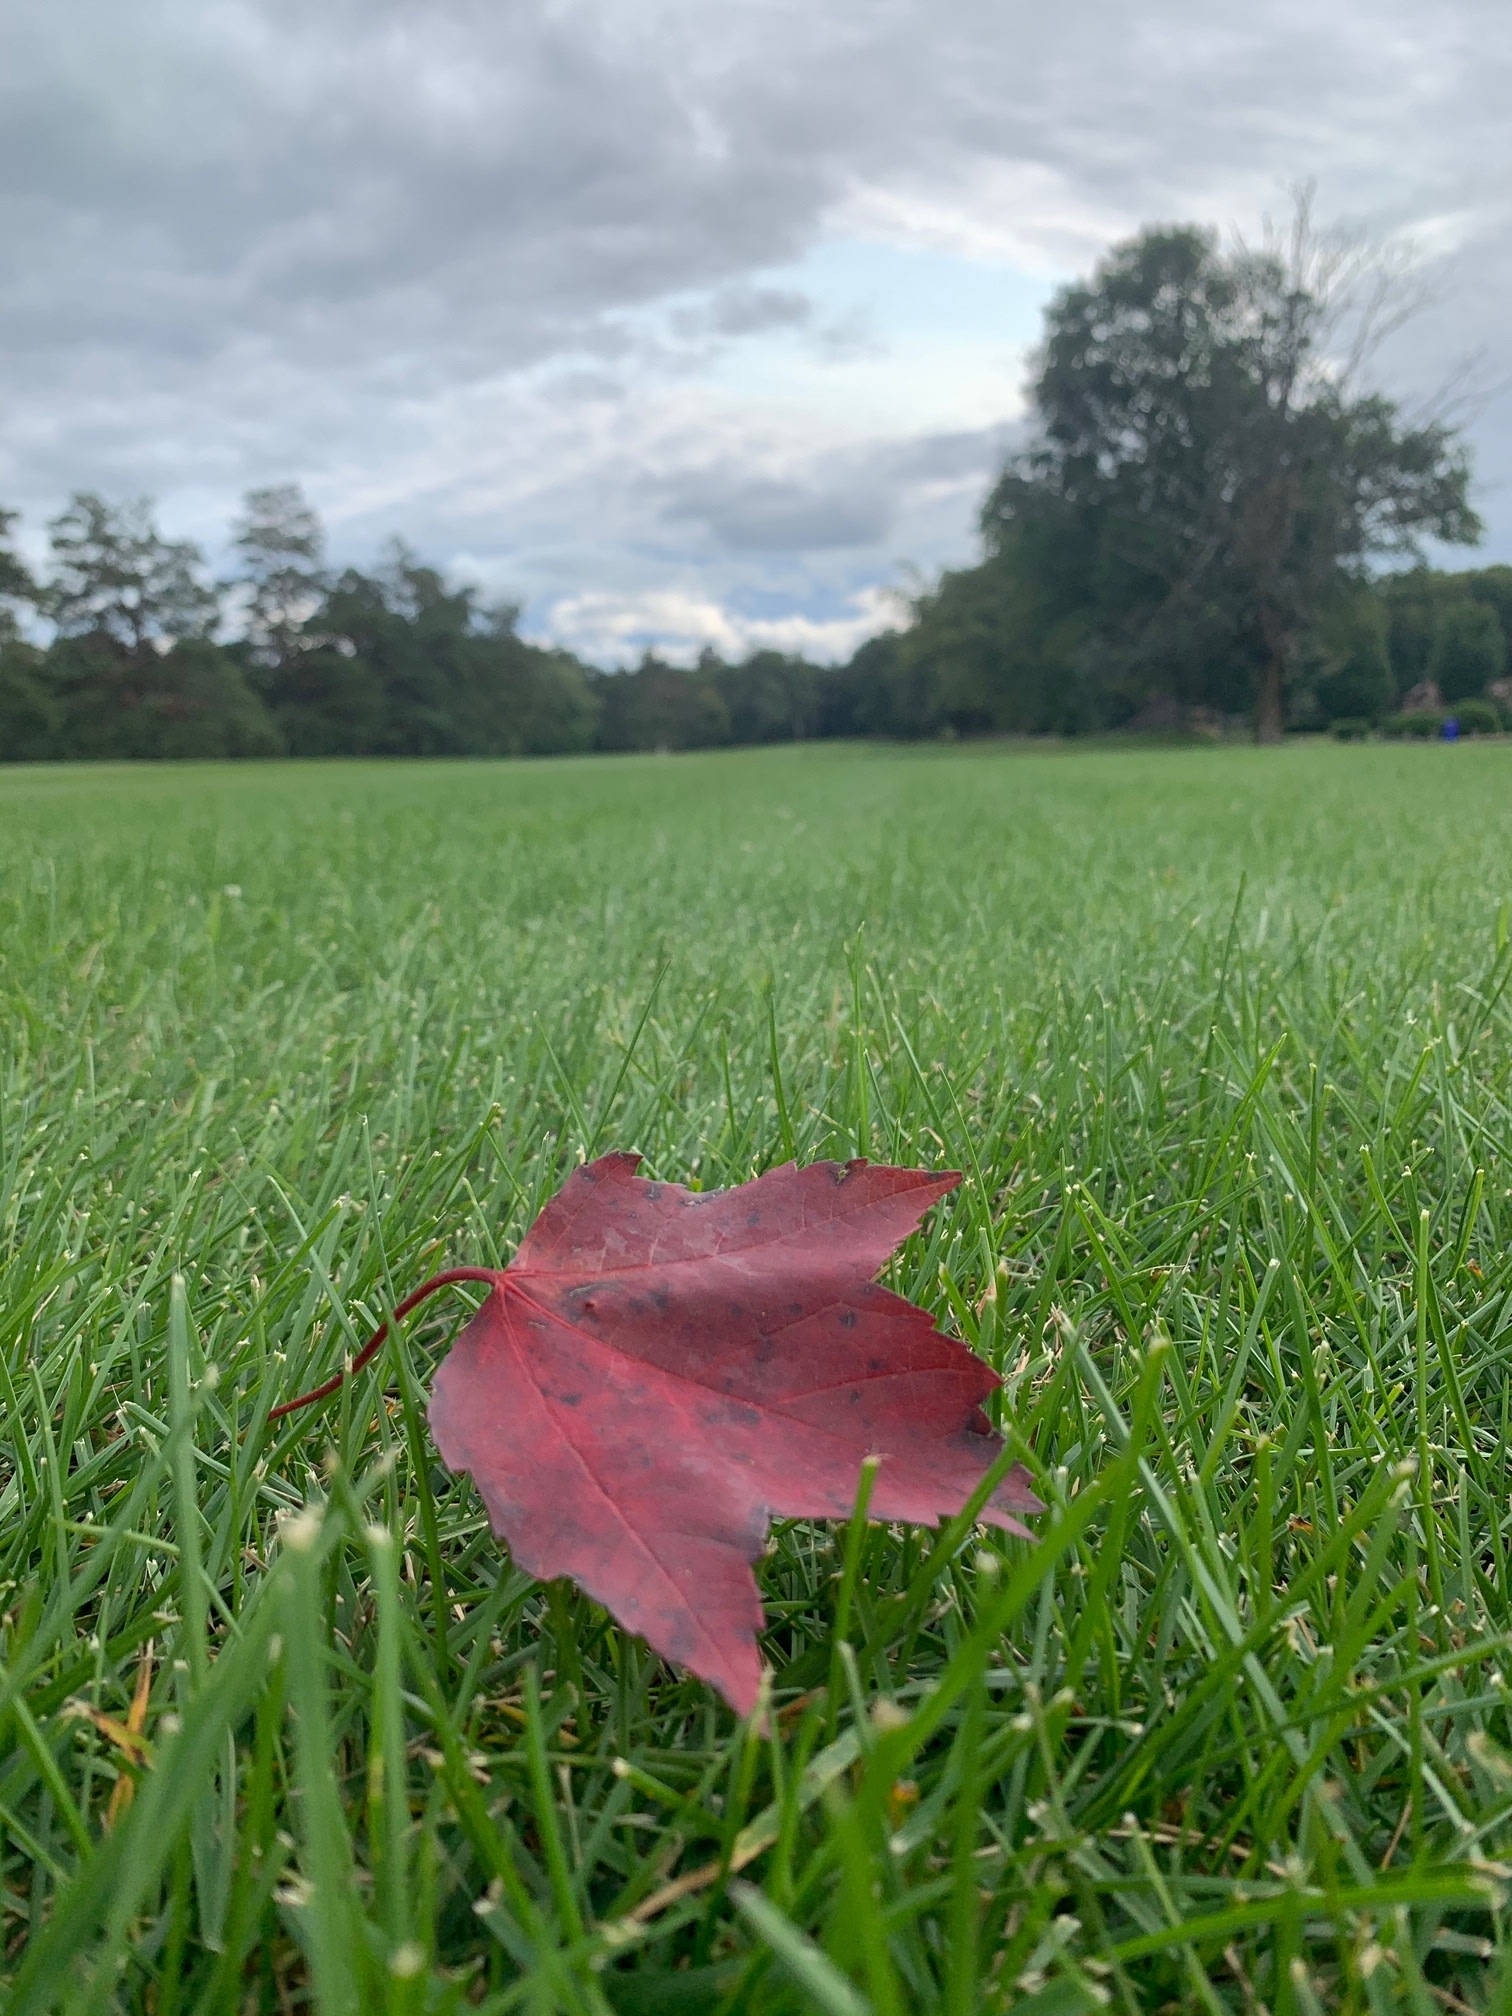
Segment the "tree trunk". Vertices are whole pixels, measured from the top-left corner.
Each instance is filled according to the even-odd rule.
[[[1276,744],[1282,740],[1284,731],[1284,661],[1281,653],[1273,649],[1268,654],[1261,676],[1255,714],[1255,740],[1261,744]]]
[[[1286,677],[1292,639],[1290,628],[1277,601],[1262,591],[1257,600],[1258,625],[1265,656],[1256,697],[1255,730],[1257,743],[1279,744],[1284,734]]]

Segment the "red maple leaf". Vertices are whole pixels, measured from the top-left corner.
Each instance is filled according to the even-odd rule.
[[[568,1575],[657,1651],[706,1679],[742,1714],[758,1697],[761,1606],[750,1564],[763,1552],[771,1517],[843,1518],[852,1511],[863,1459],[880,1457],[869,1510],[879,1520],[933,1523],[960,1510],[1001,1450],[980,1405],[1000,1381],[965,1345],[938,1332],[927,1314],[872,1280],[890,1253],[960,1177],[865,1163],[786,1165],[733,1190],[702,1193],[636,1176],[639,1156],[615,1153],[577,1170],[539,1216],[506,1270],[459,1269],[426,1284],[396,1314],[453,1279],[485,1280],[492,1290],[437,1373],[429,1422],[445,1462],[472,1475],[498,1534],[524,1569],[542,1579]],[[990,1496],[981,1518],[1023,1535],[1016,1513],[1041,1509],[1017,1467]],[[381,1329],[351,1369],[378,1348]]]

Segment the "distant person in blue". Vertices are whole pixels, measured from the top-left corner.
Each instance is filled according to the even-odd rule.
[[[1456,717],[1450,716],[1445,718],[1441,731],[1442,739],[1449,742],[1453,742],[1459,739],[1459,725]]]

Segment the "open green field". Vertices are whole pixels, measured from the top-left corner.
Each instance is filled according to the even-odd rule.
[[[1310,746],[1267,752],[790,751],[545,763],[0,772],[0,1972],[3,2009],[831,2013],[1437,2010],[1512,2006],[1512,1684],[1508,1423],[1512,1402],[1512,748]],[[423,1421],[428,1376],[462,1305],[435,1303],[335,1402],[270,1425],[268,1409],[329,1372],[405,1290],[444,1264],[500,1264],[578,1159],[634,1146],[657,1176],[724,1186],[787,1158],[864,1155],[967,1172],[889,1276],[1003,1371],[1003,1414],[1048,1506],[1036,1546],[973,1533],[780,1525],[762,1569],[775,1722],[748,1728],[566,1587],[533,1584],[489,1536],[473,1487],[440,1467]]]

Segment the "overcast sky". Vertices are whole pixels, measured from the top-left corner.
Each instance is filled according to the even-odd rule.
[[[1140,0],[717,0],[6,0],[0,27],[0,502],[24,510],[31,543],[73,487],[157,496],[166,528],[216,548],[248,485],[298,479],[321,511],[337,558],[369,560],[395,531],[436,562],[526,604],[526,629],[605,659],[770,643],[832,657],[886,618],[890,592],[973,556],[975,510],[1022,413],[1025,358],[1051,291],[1144,221],[1194,219],[1253,230],[1310,178],[1323,216],[1412,241],[1435,260],[1431,305],[1380,360],[1386,388],[1416,399],[1477,352],[1485,385],[1512,374],[1512,25],[1505,0]],[[1471,408],[1488,557],[1512,561],[1512,394]]]

